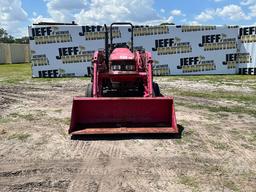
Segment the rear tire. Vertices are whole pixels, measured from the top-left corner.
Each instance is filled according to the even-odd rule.
[[[85,96],[88,97],[93,97],[93,94],[92,83],[89,83],[86,87]]]
[[[158,97],[162,96],[161,95],[159,85],[157,83],[153,82],[152,86],[153,88],[153,96]]]

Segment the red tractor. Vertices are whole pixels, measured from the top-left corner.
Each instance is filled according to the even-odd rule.
[[[69,133],[73,135],[100,134],[119,134],[142,133],[178,133],[174,105],[174,101],[172,97],[163,97],[160,92],[158,84],[153,82],[153,78],[152,67],[153,61],[151,53],[147,51],[139,50],[135,51],[133,47],[133,25],[130,23],[112,23],[110,26],[110,47],[109,45],[108,30],[105,24],[105,49],[94,52],[92,63],[93,67],[92,83],[86,87],[86,97],[74,97],[73,104],[70,129]],[[131,41],[130,46],[121,44],[113,44],[113,38],[112,33],[114,25],[130,25],[131,37]]]

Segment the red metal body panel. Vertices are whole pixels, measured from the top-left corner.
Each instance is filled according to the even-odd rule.
[[[110,61],[117,60],[134,60],[135,56],[134,58],[134,55],[129,49],[125,48],[117,48],[111,53],[109,61],[110,59]]]
[[[71,127],[70,125],[69,133],[76,134],[99,134],[132,133],[176,133],[178,132],[174,107],[173,98],[169,97],[143,98],[95,98],[75,97],[73,103]]]
[[[94,135],[99,134],[97,135],[106,134],[145,134],[168,133],[179,133],[174,129],[170,128],[158,127],[160,128],[150,127],[145,128],[139,127],[141,128],[133,127],[123,127],[121,128],[88,128],[78,131],[72,132],[72,135]]]

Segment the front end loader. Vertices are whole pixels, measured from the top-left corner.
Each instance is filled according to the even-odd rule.
[[[69,133],[73,135],[108,134],[122,134],[145,133],[178,133],[173,97],[164,97],[160,92],[158,84],[153,81],[153,76],[152,69],[153,59],[150,52],[142,50],[134,50],[133,43],[133,25],[130,23],[112,23],[109,28],[110,32],[105,24],[105,50],[95,51],[92,61],[93,73],[91,83],[87,85],[85,96],[81,97],[74,97],[72,111]],[[122,25],[131,26],[131,40],[130,45],[117,44],[113,44],[113,35],[112,37],[113,26],[119,26]],[[109,43],[109,33],[110,35],[110,46]]]

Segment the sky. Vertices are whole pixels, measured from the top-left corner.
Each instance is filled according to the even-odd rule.
[[[8,33],[16,37],[26,36],[28,32],[27,28],[28,26],[41,21],[56,22],[69,22],[74,21],[80,25],[110,24],[111,22],[124,21],[129,21],[135,24],[158,24],[164,22],[172,22],[178,25],[183,24],[206,25],[256,25],[256,0],[0,0],[0,28],[6,29]]]

